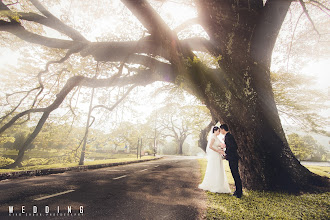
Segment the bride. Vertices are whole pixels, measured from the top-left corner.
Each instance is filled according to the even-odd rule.
[[[212,192],[221,193],[231,193],[225,172],[223,164],[223,160],[221,154],[223,150],[219,148],[225,144],[222,144],[217,136],[221,133],[219,127],[216,126],[211,129],[208,139],[208,142],[206,150],[208,162],[203,182],[198,186],[198,188]]]

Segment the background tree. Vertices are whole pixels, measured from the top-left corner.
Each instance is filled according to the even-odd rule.
[[[285,118],[290,119],[298,125],[298,126],[313,132],[327,135],[326,128],[327,124],[329,124],[329,119],[326,117],[319,114],[320,112],[325,111],[330,106],[324,101],[328,99],[327,95],[318,89],[311,89],[311,85],[315,84],[315,80],[311,77],[289,73],[284,73],[278,72],[276,73],[271,73],[271,77],[275,100],[280,114]]]
[[[313,151],[313,146],[309,145],[306,144],[298,134],[293,133],[293,134],[288,135],[288,140],[290,147],[292,151],[299,160],[305,160],[310,158]]]
[[[164,138],[169,137],[173,138],[176,146],[177,146],[177,152],[175,153],[182,155],[183,153],[183,145],[188,136],[193,135],[198,136],[200,132],[206,125],[206,124],[210,119],[209,113],[205,106],[187,105],[182,105],[173,102],[168,104],[160,108],[155,110],[150,116],[150,120],[152,119],[156,121],[157,125],[157,129]]]
[[[317,142],[313,137],[309,135],[301,136],[295,133],[293,133],[288,135],[288,140],[290,147],[292,151],[299,160],[307,160],[320,161],[324,160],[327,161],[327,158],[329,153],[320,145]]]

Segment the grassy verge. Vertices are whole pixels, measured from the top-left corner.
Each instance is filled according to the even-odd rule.
[[[244,195],[240,200],[227,194],[212,193],[207,192],[208,204],[206,219],[330,219],[330,214],[329,210],[330,204],[330,193],[313,194],[291,195],[284,193],[265,192],[248,190],[244,190]],[[305,166],[310,170],[320,175],[324,175],[329,177],[329,168],[325,167],[309,166]],[[232,191],[234,182],[231,175],[227,161],[224,161],[225,168],[229,183],[231,185]],[[207,162],[207,159],[199,159],[201,169],[202,177],[204,176]]]
[[[0,169],[0,173],[15,172],[26,170],[38,170],[43,169],[60,168],[71,167],[75,167],[79,166],[78,163],[56,163],[58,164],[43,165],[27,166],[15,169]],[[102,160],[88,161],[83,165],[94,165],[98,164],[115,163],[121,162],[132,161],[141,160],[134,157],[136,158],[130,157],[132,158],[122,158],[112,159]],[[140,159],[142,160],[155,158],[153,157],[155,156],[144,156]]]
[[[312,172],[317,174],[321,176],[325,176],[329,178],[330,178],[330,167],[318,166],[306,165],[305,167],[309,169]]]

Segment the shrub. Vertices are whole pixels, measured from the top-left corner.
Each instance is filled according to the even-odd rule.
[[[22,164],[24,166],[31,166],[40,165],[44,165],[48,163],[48,159],[40,158],[31,158],[31,159],[23,161]]]
[[[14,163],[14,160],[9,158],[4,157],[0,157],[0,167],[8,165]]]

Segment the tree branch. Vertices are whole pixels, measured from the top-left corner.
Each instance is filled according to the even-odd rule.
[[[296,29],[301,18],[303,14],[303,12],[302,12],[299,17],[295,25],[294,32],[293,30],[292,37],[290,43],[287,62],[287,67],[286,71],[288,72],[289,63],[291,51],[293,42]]]
[[[40,90],[38,94],[36,96],[31,107],[32,109],[35,106],[37,99],[42,92],[44,88],[43,83],[41,77],[44,73],[48,72],[49,66],[52,64],[56,64],[62,63],[70,58],[71,55],[80,51],[84,48],[83,47],[82,45],[77,45],[75,46],[69,50],[67,52],[65,56],[59,60],[55,61],[50,61],[46,63],[46,65],[45,70],[42,71],[38,73],[38,79],[40,86]]]
[[[0,122],[1,123],[18,108],[21,104],[29,95],[29,94],[35,90],[39,89],[41,87],[38,87],[34,88],[28,91],[17,92],[10,94],[6,94],[6,99],[9,104],[8,100],[8,96],[9,97],[12,95],[20,93],[25,93],[25,92],[27,93],[20,101],[9,113],[4,116],[0,118],[1,121]]]
[[[13,125],[18,119],[28,114],[33,113],[40,112],[44,112],[47,110],[44,108],[39,108],[37,109],[30,109],[22,112],[16,115],[7,123],[0,128],[0,134],[1,134],[7,129]]]
[[[310,2],[315,4],[316,5],[320,6],[322,8],[328,10],[326,11],[330,11],[330,9],[323,4],[318,1],[313,0],[309,0]]]
[[[202,37],[195,37],[186,39],[180,41],[182,45],[183,46],[189,48],[194,51],[207,52],[214,54],[215,49],[214,45],[212,45],[210,41]]]
[[[97,105],[93,107],[91,111],[92,111],[97,108],[103,108],[109,111],[111,111],[119,104],[120,104],[121,101],[125,99],[130,92],[136,87],[136,85],[132,85],[118,101],[117,99],[117,102],[115,104],[110,107],[108,107],[104,105]]]
[[[28,31],[22,26],[18,23],[8,22],[1,20],[0,23],[0,31],[5,31],[11,33],[21,39],[28,42],[45,46],[52,48],[67,49],[72,48],[75,44],[76,46],[77,42],[52,38],[41,36],[37,34],[32,33]]]
[[[305,14],[312,25],[313,26],[313,30],[317,33],[319,37],[321,36],[319,32],[316,28],[314,23],[310,16],[305,4],[306,3],[302,0],[299,0],[300,3],[302,7]]]
[[[173,31],[176,33],[178,33],[182,30],[189,26],[197,24],[200,24],[200,21],[198,17],[194,18],[192,18],[187,20],[175,28],[174,29]]]
[[[86,38],[77,31],[74,29],[68,26],[61,21],[57,18],[51,13],[37,0],[31,0],[31,3],[43,14],[49,19],[49,23],[47,22],[53,28],[65,34],[74,40],[83,41],[87,41]]]
[[[158,14],[147,1],[143,0],[121,0],[125,5],[136,17],[141,23],[149,32],[152,35],[157,38],[163,38],[160,36],[166,33],[170,33],[171,31],[167,25]]]
[[[144,26],[148,30],[151,35],[151,37],[161,44],[161,48],[169,54],[169,58],[170,62],[178,68],[183,70],[182,58],[185,57],[185,58],[189,57],[192,59],[194,55],[189,48],[182,47],[179,41],[177,36],[168,26],[163,20],[160,16],[150,5],[146,0],[121,0],[126,6],[137,18]]]
[[[88,40],[83,37],[79,32],[63,23],[63,22],[53,16],[51,18],[40,15],[32,12],[27,13],[21,12],[16,13],[20,16],[20,20],[24,20],[28,21],[35,22],[53,29],[69,37],[75,41],[89,42],[88,41]]]
[[[19,1],[14,2],[16,3],[6,4],[6,6],[9,6],[14,5],[19,3]]]

